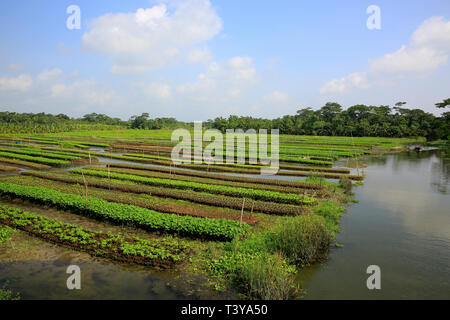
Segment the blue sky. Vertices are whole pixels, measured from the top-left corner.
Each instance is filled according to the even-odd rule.
[[[433,104],[449,97],[450,1],[289,1],[188,0],[184,1],[96,1],[18,1],[0,3],[0,111],[64,113],[75,116],[96,112],[127,119],[132,115],[148,112],[153,118],[169,116],[188,121],[200,120],[233,114],[272,118],[293,113],[301,107],[319,108],[328,101],[335,101],[346,107],[356,104],[391,105],[398,101],[408,101],[407,107],[418,107],[437,114]],[[81,29],[68,30],[66,7],[77,4],[81,11]],[[365,11],[371,4],[380,7],[381,30],[369,30],[365,24],[370,15]]]

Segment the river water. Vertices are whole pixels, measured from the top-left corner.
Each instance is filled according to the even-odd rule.
[[[445,160],[442,152],[434,150],[418,153],[412,151],[389,155],[371,156],[360,160],[360,167],[364,167],[366,178],[363,186],[354,188],[355,198],[361,202],[349,205],[341,221],[341,231],[337,236],[337,242],[344,247],[331,249],[328,261],[301,270],[298,280],[304,290],[304,299],[450,299],[450,159]],[[144,268],[122,265],[47,243],[22,233],[15,233],[11,242],[0,245],[0,287],[8,279],[8,287],[20,293],[23,299],[134,299],[237,298],[232,295],[221,295],[206,291],[191,292],[191,288],[199,288],[206,279],[187,279],[185,275],[177,273],[152,271]],[[80,265],[82,272],[82,290],[66,290],[66,267],[71,264]],[[381,270],[381,290],[368,290],[366,286],[367,275],[366,268],[370,265],[378,265]],[[88,220],[65,212],[64,217],[69,222],[88,224]],[[47,215],[61,215],[54,209],[38,209],[47,211]],[[348,160],[335,163],[339,167],[348,167]]]
[[[397,154],[370,157],[364,160],[366,177],[363,186],[354,188],[355,196],[360,202],[349,206],[341,221],[341,232],[337,236],[337,242],[344,246],[332,250],[327,261],[321,265],[316,265],[302,271],[299,279],[306,291],[305,299],[450,299],[450,187],[449,183],[450,171],[450,159],[445,160],[441,151],[427,151],[418,153],[411,151]],[[368,265],[378,265],[381,271],[381,290],[367,290],[366,281],[369,276],[366,272]]]

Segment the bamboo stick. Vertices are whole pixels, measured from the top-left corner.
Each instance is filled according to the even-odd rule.
[[[240,227],[242,226],[242,222],[244,209],[245,202],[245,198],[244,196],[243,200],[241,212],[240,219]]]

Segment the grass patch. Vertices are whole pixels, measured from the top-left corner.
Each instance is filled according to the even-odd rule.
[[[289,218],[280,218],[276,224],[260,232],[251,234],[243,240],[236,239],[224,246],[225,253],[218,259],[211,259],[207,267],[214,275],[239,292],[246,299],[289,299],[296,295],[300,289],[294,279],[298,267],[310,264],[323,259],[328,251],[333,235],[327,226],[326,220],[322,217],[312,214]]]

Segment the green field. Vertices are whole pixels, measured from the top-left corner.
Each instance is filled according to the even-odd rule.
[[[351,200],[351,181],[364,179],[363,168],[335,168],[335,161],[355,161],[382,152],[397,152],[407,144],[423,142],[423,139],[404,139],[357,137],[280,136],[280,164],[276,176],[260,177],[261,169],[268,166],[263,157],[256,163],[250,162],[249,151],[240,154],[241,148],[234,147],[234,158],[244,154],[244,163],[214,163],[184,159],[183,163],[171,161],[171,152],[174,145],[170,130],[136,130],[124,129],[32,135],[9,134],[0,137],[0,165],[8,174],[0,178],[0,198],[12,204],[0,207],[0,223],[8,227],[44,240],[108,259],[155,268],[178,269],[188,273],[202,274],[209,279],[209,285],[216,290],[235,290],[244,297],[252,299],[290,298],[298,294],[294,279],[303,266],[325,259],[334,239],[345,203]],[[48,206],[62,212],[85,217],[95,222],[117,226],[123,229],[121,234],[110,234],[63,222],[56,217],[49,218],[38,212]],[[153,238],[144,240],[128,234],[130,228],[141,230]],[[26,201],[29,210],[19,210],[13,206],[18,201]],[[221,152],[215,152],[214,156],[225,157]]]

